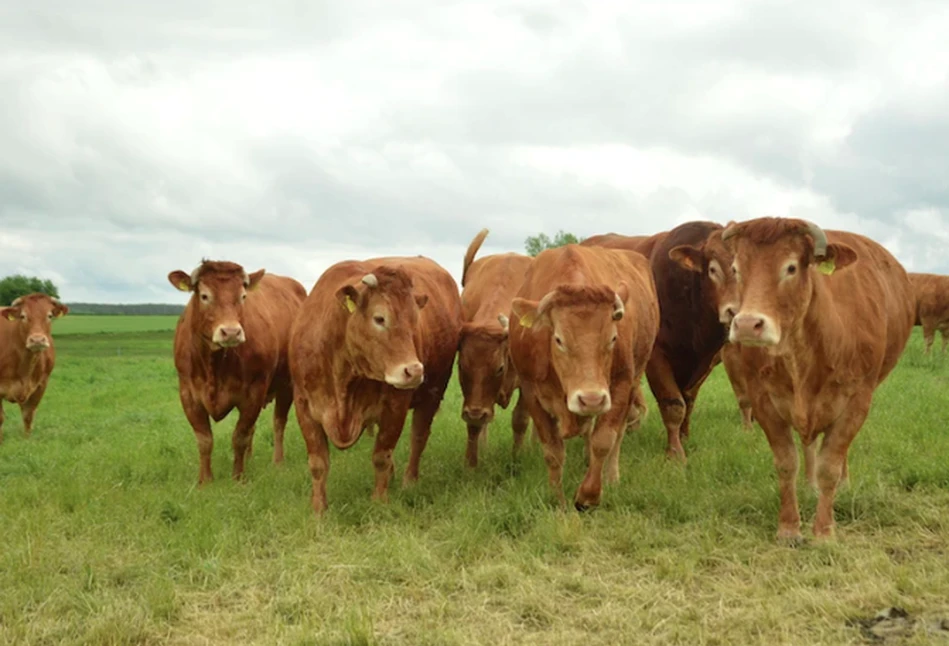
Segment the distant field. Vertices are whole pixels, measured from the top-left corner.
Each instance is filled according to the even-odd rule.
[[[685,469],[664,459],[665,434],[653,399],[645,426],[623,443],[621,483],[605,489],[602,508],[586,515],[554,509],[539,448],[529,444],[517,470],[511,467],[510,411],[498,415],[480,469],[466,472],[459,389],[453,381],[422,459],[420,483],[408,491],[400,486],[409,448],[405,432],[396,452],[397,473],[388,506],[372,504],[371,438],[364,438],[349,452],[331,451],[328,516],[317,521],[309,506],[310,482],[303,442],[294,416],[287,427],[287,463],[272,465],[272,407],[261,416],[245,484],[230,481],[232,416],[216,426],[213,465],[217,481],[198,491],[196,442],[180,408],[171,353],[173,317],[67,317],[55,324],[58,363],[31,439],[24,439],[18,409],[6,403],[5,441],[0,446],[0,515],[4,534],[0,560],[0,643],[33,644],[762,644],[867,644],[857,622],[894,605],[927,622],[949,617],[949,360],[921,357],[921,335],[917,329],[901,364],[877,394],[873,409],[850,454],[851,485],[837,496],[838,542],[784,549],[775,543],[778,501],[772,456],[760,428],[746,434],[724,372],[718,367],[698,399]],[[569,441],[564,487],[571,495],[583,474],[581,443]],[[802,512],[809,531],[816,500],[801,476]],[[949,637],[921,632],[896,644],[949,644]]]
[[[179,316],[171,315],[112,315],[106,316],[69,314],[54,322],[53,333],[55,337],[77,334],[124,333],[158,331],[174,331]]]

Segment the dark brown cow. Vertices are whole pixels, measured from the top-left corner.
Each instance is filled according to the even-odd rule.
[[[929,273],[912,273],[907,274],[914,289],[917,305],[915,325],[922,326],[925,343],[924,354],[929,354],[935,339],[935,332],[939,331],[942,341],[941,352],[945,354],[949,340],[949,276]]]
[[[733,279],[727,268],[731,265],[731,254],[721,242],[722,225],[712,222],[697,221],[687,223],[649,237],[609,234],[587,238],[581,245],[631,249],[648,256],[659,299],[661,315],[660,329],[646,373],[650,388],[658,404],[667,432],[667,455],[685,460],[681,440],[689,435],[691,414],[700,388],[719,360],[719,353],[726,339],[726,324],[733,306],[726,297]]]
[[[20,404],[25,436],[31,435],[35,412],[46,390],[49,378],[55,364],[55,353],[51,328],[51,320],[67,315],[69,308],[55,299],[39,292],[16,298],[10,306],[0,308],[0,443],[3,439],[3,427],[4,416],[2,401]]]
[[[290,360],[296,414],[306,444],[312,481],[312,506],[318,515],[327,507],[326,484],[329,467],[329,441],[340,450],[352,447],[369,424],[378,426],[372,460],[375,471],[374,499],[386,500],[394,468],[392,454],[401,435],[407,413],[413,408],[411,452],[403,483],[410,484],[418,479],[419,461],[428,440],[432,423],[452,373],[461,322],[461,303],[457,285],[449,273],[432,260],[419,256],[339,262],[326,270],[310,292],[293,327]]]
[[[722,238],[734,251],[740,305],[730,327],[730,341],[739,343],[741,369],[753,411],[771,446],[778,475],[781,504],[777,532],[779,540],[795,543],[802,539],[796,489],[798,455],[791,429],[796,429],[805,448],[807,479],[820,492],[813,530],[816,538],[834,535],[833,506],[836,490],[845,468],[848,450],[869,412],[874,391],[894,368],[910,336],[915,316],[915,296],[904,268],[883,246],[861,235],[837,231],[825,231],[801,219],[761,218],[728,226]],[[822,434],[823,438],[818,452],[815,439]]]
[[[469,467],[476,467],[478,460],[478,443],[486,441],[488,424],[493,420],[495,402],[506,410],[518,384],[517,375],[510,358],[508,347],[509,313],[513,296],[522,283],[532,260],[529,256],[515,253],[496,254],[473,260],[488,233],[488,229],[482,229],[470,243],[464,258],[462,280],[462,326],[460,336],[458,358],[459,379],[463,395],[462,419],[467,423],[468,435],[466,461]],[[519,395],[512,414],[512,425],[515,454],[520,447],[529,424],[529,415],[524,405],[523,397]]]
[[[256,422],[263,408],[274,399],[274,463],[283,461],[283,437],[293,393],[287,359],[290,326],[306,295],[305,288],[294,279],[267,273],[262,269],[248,275],[241,265],[232,262],[204,260],[191,274],[178,270],[169,273],[168,279],[175,289],[193,293],[177,324],[174,342],[174,357],[179,380],[179,396],[185,414],[196,436],[200,457],[199,485],[213,480],[211,464],[213,436],[209,418],[219,423],[236,407],[240,414],[232,436],[234,454],[233,477],[239,479],[250,456]]]
[[[575,496],[574,505],[580,511],[599,504],[603,479],[610,483],[619,479],[619,452],[626,426],[644,413],[634,402],[642,402],[641,382],[659,327],[659,310],[655,288],[646,258],[636,252],[570,245],[542,251],[532,263],[512,305],[510,351],[521,382],[521,390],[545,454],[550,483],[562,506],[566,504],[562,488],[562,475],[565,456],[564,439],[584,434],[589,462],[586,475]]]

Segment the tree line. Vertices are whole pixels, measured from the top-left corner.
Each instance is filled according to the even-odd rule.
[[[154,303],[126,304],[110,304],[77,302],[67,304],[72,314],[107,315],[180,315],[185,305]],[[50,280],[16,274],[0,279],[0,306],[10,305],[17,297],[38,292],[59,299],[58,287]],[[544,250],[582,241],[583,239],[560,229],[552,238],[543,232],[525,239],[525,250],[528,256],[534,257]]]

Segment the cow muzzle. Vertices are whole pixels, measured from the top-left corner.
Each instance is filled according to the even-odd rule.
[[[216,328],[212,337],[212,341],[219,346],[226,348],[234,347],[245,342],[245,335],[242,325],[227,324],[225,325],[220,325]]]
[[[608,412],[611,407],[611,398],[608,390],[602,389],[585,389],[574,391],[570,396],[568,402],[568,409],[575,414],[585,416],[599,415]]]
[[[486,424],[491,421],[492,415],[492,410],[475,406],[464,406],[463,408],[461,418],[468,424],[478,426]]]
[[[385,382],[390,385],[398,389],[413,389],[421,385],[424,379],[424,369],[422,363],[416,361],[409,363],[403,364],[399,366],[394,370],[385,374]]]
[[[730,326],[729,341],[733,343],[739,343],[750,346],[773,346],[778,344],[780,337],[777,327],[771,317],[755,312],[743,312],[736,315],[732,320]]]
[[[41,352],[47,350],[50,346],[49,338],[45,335],[31,335],[27,338],[26,345],[27,350],[33,352]]]

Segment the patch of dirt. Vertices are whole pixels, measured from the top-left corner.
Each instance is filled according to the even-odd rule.
[[[870,643],[895,644],[916,634],[921,633],[935,636],[940,635],[949,642],[949,619],[933,619],[913,618],[905,609],[898,607],[890,607],[879,612],[872,617],[866,618],[859,617],[848,620],[847,625],[859,628],[863,637]]]

